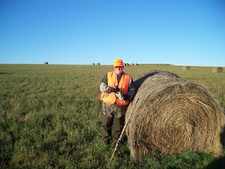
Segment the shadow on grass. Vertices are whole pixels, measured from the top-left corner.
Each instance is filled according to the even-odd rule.
[[[13,73],[1,72],[0,71],[0,75],[12,74]]]
[[[223,157],[220,157],[212,161],[206,168],[207,169],[225,169],[225,153],[223,153]],[[224,149],[225,145],[225,127],[224,127],[221,134],[220,135],[220,140],[223,147]]]
[[[214,160],[210,163],[209,164],[205,169],[225,169],[225,157],[222,157],[218,158]]]

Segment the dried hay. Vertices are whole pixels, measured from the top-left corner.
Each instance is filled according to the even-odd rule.
[[[181,79],[175,74],[163,71],[153,71],[134,81],[134,83],[138,90],[133,101],[129,106],[127,110],[126,120],[131,115],[126,129],[126,133],[128,138],[128,145],[133,159],[141,161],[145,156],[155,152],[160,152],[163,154],[176,154],[186,149],[198,152],[211,152],[218,156],[221,152],[221,144],[220,137],[224,120],[224,115],[219,105],[205,89],[200,86]]]
[[[222,73],[223,72],[223,68],[221,67],[215,67],[217,68],[213,68],[213,73]]]
[[[184,65],[183,70],[191,70],[191,67],[189,66],[185,66]]]

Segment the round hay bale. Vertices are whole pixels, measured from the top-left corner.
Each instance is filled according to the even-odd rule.
[[[215,67],[217,68],[213,68],[213,73],[222,73],[223,72],[223,68],[221,67]]]
[[[183,70],[191,70],[191,67],[189,66],[185,66],[184,65]]]
[[[132,103],[128,107],[126,117],[126,122],[128,122],[126,130],[126,134],[128,139],[128,144],[131,154],[132,159],[141,161],[145,156],[156,152],[160,152],[163,154],[177,154],[186,149],[198,152],[211,152],[218,156],[221,152],[221,148],[222,144],[220,138],[224,124],[224,115],[216,100],[201,86],[181,79],[175,74],[163,71],[153,71],[134,81],[137,91],[136,95]]]

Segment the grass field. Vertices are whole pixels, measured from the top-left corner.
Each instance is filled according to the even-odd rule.
[[[220,168],[225,166],[225,154],[223,150],[223,157],[216,158],[210,154],[197,153],[186,151],[179,155],[165,156],[156,153],[146,158],[144,162],[140,163],[136,163],[130,160],[129,151],[126,144],[120,145],[112,162],[109,165],[109,160],[115,147],[103,145],[100,139],[100,128],[101,104],[98,99],[100,80],[107,72],[112,70],[112,66],[100,65],[19,65],[1,65],[0,67],[0,164],[1,168],[90,168],[146,168],[159,169],[163,168],[167,169],[196,168]],[[153,70],[167,70],[175,73],[182,78],[201,85],[209,91],[224,109],[225,107],[225,72],[221,73],[212,73],[212,67],[191,67],[191,70],[183,71],[182,66],[162,65],[141,65],[125,67],[124,71],[128,73],[134,77]]]

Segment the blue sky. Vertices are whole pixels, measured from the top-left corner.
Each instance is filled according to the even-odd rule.
[[[121,58],[127,63],[164,64],[207,66],[225,66],[225,4],[224,0],[0,0],[0,64],[41,64],[47,60],[50,64],[89,64],[93,63],[112,64],[114,59]]]

